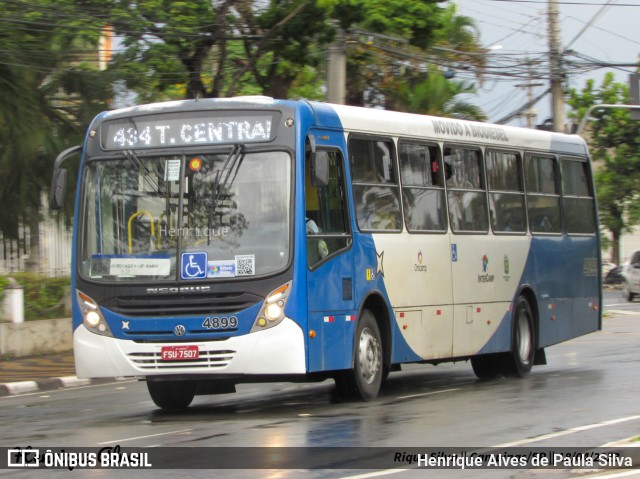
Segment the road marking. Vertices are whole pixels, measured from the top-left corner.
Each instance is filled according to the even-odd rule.
[[[115,440],[98,443],[98,445],[104,445],[124,442],[131,441],[135,440],[161,436],[165,435],[176,434],[193,431],[193,429],[184,429],[186,430],[171,431],[163,433],[159,433],[155,434],[121,439]]]
[[[585,425],[576,427],[553,433],[546,434],[512,442],[499,444],[491,447],[497,448],[508,447],[512,447],[554,438],[572,434],[588,430],[636,420],[640,420],[640,415],[635,415],[602,422]]]
[[[398,399],[408,399],[427,396],[432,395],[449,392],[458,391],[462,389],[458,388],[451,388],[453,389],[448,389],[437,391],[425,393],[410,395],[402,396],[395,398]]]
[[[637,312],[625,310],[619,310],[605,309],[605,313],[613,314],[622,316],[625,315],[636,315],[639,313]]]

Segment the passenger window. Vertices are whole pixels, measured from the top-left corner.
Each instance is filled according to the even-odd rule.
[[[478,149],[458,147],[446,147],[444,151],[445,174],[447,189],[447,198],[449,209],[449,216],[453,232],[488,232],[488,219],[487,194],[485,189],[481,153]]]
[[[525,157],[525,176],[527,192],[527,205],[530,229],[534,233],[562,233],[562,228],[560,209],[560,197],[558,189],[558,176],[557,165],[554,157],[548,157],[531,154]]]
[[[401,142],[399,146],[399,158],[401,174],[405,221],[407,228],[410,232],[446,232],[447,226],[445,192],[443,186],[443,179],[439,148],[434,145],[429,145]]]
[[[490,218],[492,230],[496,233],[526,233],[527,226],[525,208],[525,202],[523,186],[523,177],[521,169],[520,155],[514,152],[487,150],[487,174],[490,192],[489,197]]]
[[[393,143],[388,140],[384,141],[371,139],[351,138],[349,142],[349,155],[352,177],[354,198],[358,225],[361,230],[380,231],[400,231],[402,227],[402,219],[400,207],[400,194],[394,158]]]
[[[595,208],[595,203],[590,184],[589,166],[585,160],[569,158],[561,158],[562,174],[562,184],[564,216],[566,223],[566,229],[569,234],[592,234],[596,232]]]

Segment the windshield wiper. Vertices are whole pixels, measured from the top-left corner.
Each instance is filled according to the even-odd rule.
[[[136,166],[139,171],[141,170],[144,175],[149,175],[150,171],[146,167],[133,151],[134,150],[123,150],[124,155]]]
[[[241,158],[243,148],[241,144],[235,144],[226,159],[221,169],[216,172],[216,176],[213,183],[214,194],[213,199],[212,209],[213,211],[216,207],[223,190],[227,187],[231,175],[233,171],[239,164],[238,160]],[[237,170],[232,179],[232,183],[234,181],[237,174]],[[226,174],[223,180],[221,182],[222,175]]]
[[[124,155],[137,169],[139,174],[141,174],[144,180],[151,187],[153,191],[158,191],[158,184],[154,183],[150,176],[150,171],[132,150],[123,150]]]
[[[209,228],[212,226],[214,213],[217,207],[223,193],[229,184],[229,180],[231,179],[231,185],[235,181],[243,156],[243,146],[240,144],[234,144],[229,154],[225,160],[221,169],[217,170],[214,178],[212,187],[213,191],[213,196],[211,205],[208,216]],[[208,238],[208,243],[210,242],[211,238]],[[231,176],[233,172],[233,178]],[[224,179],[222,178],[224,174]]]

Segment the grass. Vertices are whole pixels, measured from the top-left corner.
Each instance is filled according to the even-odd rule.
[[[52,319],[64,317],[68,315],[65,306],[68,302],[70,279],[69,277],[59,277],[51,278],[33,273],[21,272],[12,274],[9,276],[0,276],[0,295],[4,298],[4,292],[7,286],[10,282],[10,277],[19,283],[24,289],[24,308],[25,320]]]

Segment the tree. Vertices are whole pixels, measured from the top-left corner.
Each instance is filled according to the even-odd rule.
[[[431,66],[425,78],[413,84],[408,82],[401,84],[395,95],[395,102],[401,110],[414,113],[434,115],[480,121],[486,121],[486,116],[480,107],[458,99],[459,95],[476,93],[474,82],[453,80],[447,80],[437,68]]]
[[[425,54],[428,47],[433,45],[436,31],[442,27],[441,20],[444,10],[434,0],[360,0],[351,5],[353,11],[349,17],[355,27],[352,31],[347,64],[347,104],[359,106],[382,106],[389,109],[398,109],[394,102],[393,92],[398,89],[407,73],[422,68],[429,61]],[[342,21],[343,28],[348,28]]]
[[[38,267],[40,209],[42,192],[48,190],[53,162],[58,152],[73,136],[79,141],[88,121],[88,116],[103,108],[104,102],[110,94],[97,72],[84,61],[87,43],[98,39],[100,28],[82,31],[83,16],[70,1],[41,1],[37,3],[16,0],[4,2],[3,17],[12,27],[0,30],[0,174],[4,180],[0,184],[0,228],[6,238],[17,238],[19,223],[30,227],[30,269]]]
[[[594,117],[587,134],[595,171],[594,177],[601,225],[611,234],[612,260],[620,265],[620,240],[623,234],[631,231],[633,226],[640,224],[640,203],[637,196],[640,191],[640,122],[631,120],[627,109],[603,109],[593,112]],[[568,103],[573,109],[568,116],[578,121],[583,117],[590,106],[598,104],[629,104],[628,85],[615,82],[613,73],[607,73],[599,89],[595,87],[595,80],[589,79],[582,90],[570,89]]]
[[[486,59],[486,51],[481,47],[478,28],[472,18],[458,15],[455,3],[442,8],[433,1],[411,2],[396,0],[392,2],[387,1],[367,2],[357,27],[365,39],[351,49],[348,67],[348,104],[379,106],[391,109],[446,116],[453,116],[484,121],[486,117],[480,109],[455,97],[464,94],[475,94],[475,84],[469,81],[452,80],[442,74],[441,70],[456,67],[473,68],[479,81]],[[384,35],[370,34],[370,39],[366,37],[366,32],[377,32],[384,31]]]
[[[392,95],[384,95],[396,88],[403,75],[398,73],[399,64],[406,63],[406,57],[392,55],[363,39],[368,31],[400,39],[408,51],[423,54],[435,41],[448,48],[468,49],[471,56],[463,57],[461,52],[439,52],[457,62],[478,61],[476,35],[469,19],[456,16],[455,7],[441,8],[436,0],[237,0],[174,2],[166,0],[143,0],[135,2],[101,0],[116,31],[123,39],[124,50],[115,57],[112,68],[122,74],[128,88],[134,90],[142,102],[174,98],[225,97],[241,94],[263,94],[278,98],[301,97],[323,99],[323,73],[326,51],[338,28],[349,32],[349,38],[358,44],[349,47],[347,104],[394,107]]]
[[[327,19],[331,8],[322,8],[313,0],[244,1],[230,0],[215,2],[208,0],[194,0],[187,2],[144,0],[137,2],[124,2],[113,0],[106,3],[110,20],[117,34],[122,35],[124,50],[115,56],[112,68],[122,74],[128,87],[136,92],[142,101],[165,99],[179,95],[184,98],[211,97],[227,97],[239,94],[262,94],[286,98],[292,88],[301,87],[311,79],[308,67],[315,67],[323,61],[316,45],[325,45],[334,33]]]

